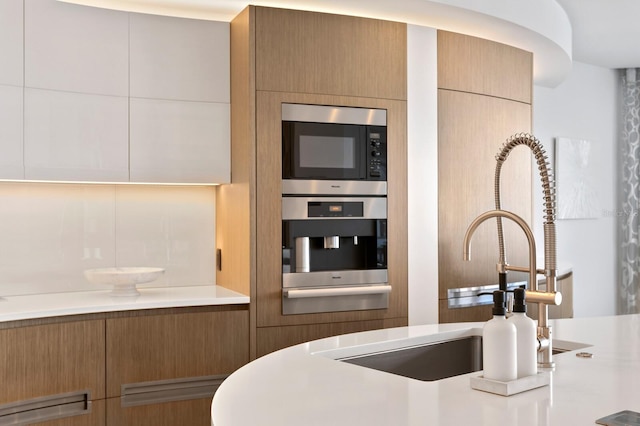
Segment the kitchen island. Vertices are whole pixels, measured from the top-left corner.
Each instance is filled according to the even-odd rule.
[[[568,351],[553,356],[556,366],[549,385],[507,397],[471,389],[469,379],[482,373],[476,372],[430,382],[417,380],[337,361],[341,358],[480,334],[483,323],[463,323],[414,326],[343,335],[305,343],[275,352],[249,363],[232,374],[215,393],[211,408],[213,426],[274,425],[282,426],[309,425],[509,425],[525,426],[552,425],[590,425],[600,418],[625,410],[640,412],[640,314],[620,316],[552,320],[555,346]],[[577,352],[588,352],[594,356],[590,358],[577,357]]]

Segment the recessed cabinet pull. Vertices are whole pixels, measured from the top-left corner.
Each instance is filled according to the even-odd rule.
[[[22,425],[42,422],[55,419],[87,414],[91,412],[90,390],[81,391],[54,395],[21,401],[0,405],[0,426],[13,425]]]
[[[185,378],[125,384],[121,386],[121,407],[127,407],[160,403],[213,397],[215,392],[227,375],[214,375],[189,378]]]

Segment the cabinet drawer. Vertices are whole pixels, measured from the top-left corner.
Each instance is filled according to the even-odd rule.
[[[106,325],[107,378],[107,396],[112,397],[121,395],[122,385],[161,380],[228,374],[248,362],[249,354],[248,346],[249,342],[248,310],[231,310],[226,311],[189,313],[108,319]]]
[[[33,326],[0,330],[0,372],[2,372],[2,386],[0,386],[0,404],[88,389],[93,400],[104,398],[105,335],[104,322],[97,320],[65,323]]]
[[[178,425],[209,426],[211,423],[211,398],[205,398],[183,401],[178,401],[156,404],[127,407],[121,407],[120,398],[109,398],[107,401],[107,425],[112,426],[173,426]]]

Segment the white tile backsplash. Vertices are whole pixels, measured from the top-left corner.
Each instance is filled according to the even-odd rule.
[[[215,279],[215,189],[211,187],[180,187],[164,186],[154,187],[118,186],[116,190],[116,243],[117,251],[116,260],[117,266],[146,266],[163,267],[167,270],[159,281],[169,285],[211,285]],[[153,286],[159,283],[151,283],[146,286]]]
[[[163,279],[145,286],[215,285],[215,190],[211,187],[175,187],[18,183],[2,182],[0,189],[0,296],[90,290],[96,289],[83,276],[84,269],[119,266],[159,266],[167,269]]]

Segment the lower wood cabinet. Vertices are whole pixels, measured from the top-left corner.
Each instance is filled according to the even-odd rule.
[[[272,327],[262,327],[257,329],[257,357],[259,357],[283,348],[297,344],[309,341],[343,334],[360,332],[384,328],[407,326],[407,318],[394,318],[383,320],[355,321],[336,323],[313,324]]]
[[[29,323],[29,326],[6,328],[0,323],[0,424],[33,424],[38,421],[66,417],[65,419],[46,421],[45,425],[67,425],[102,424],[93,420],[96,416],[104,419],[104,408],[100,416],[100,404],[96,402],[105,398],[105,344],[104,321],[96,320],[82,321],[47,324]],[[60,406],[59,410],[51,406]]]
[[[248,305],[214,306],[133,311],[83,315],[0,324],[0,424],[35,424],[44,426],[125,425],[210,425],[210,402],[215,391],[224,378],[249,361],[249,316]]]
[[[90,411],[84,414],[36,423],[30,423],[34,426],[106,426],[106,399],[91,402],[91,407]]]
[[[179,426],[183,425],[196,426],[200,425],[207,426],[211,424],[211,397],[181,401],[177,401],[128,407],[121,407],[121,398],[111,398],[107,399],[107,425],[117,426],[122,425],[149,426]]]

